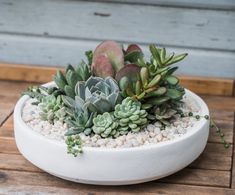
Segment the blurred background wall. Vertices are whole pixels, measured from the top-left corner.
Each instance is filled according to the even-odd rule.
[[[175,51],[176,53],[185,52],[189,53],[189,57],[180,64],[180,69],[177,74],[200,76],[207,76],[214,77],[235,78],[235,0],[135,0],[112,0],[100,1],[56,0],[0,0],[0,62],[23,64],[59,66],[65,66],[69,63],[76,65],[83,58],[86,50],[93,49],[101,40],[115,40],[121,43],[138,43],[142,45],[146,53],[148,43],[155,43],[161,46],[167,47],[168,51]]]

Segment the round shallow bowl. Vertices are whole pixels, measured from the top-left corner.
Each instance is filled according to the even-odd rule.
[[[64,179],[82,183],[105,185],[123,185],[139,183],[158,179],[167,176],[184,168],[196,159],[204,149],[208,138],[209,130],[209,121],[204,119],[199,121],[184,135],[173,140],[158,143],[154,145],[144,146],[129,148],[105,148],[83,147],[83,153],[77,157],[67,154],[67,148],[65,143],[60,142],[46,138],[42,135],[34,131],[29,127],[25,123],[22,119],[22,109],[29,96],[24,96],[16,103],[14,114],[14,128],[16,143],[19,150],[26,159],[41,169],[51,174]],[[201,98],[190,91],[186,89],[186,95],[193,99],[202,110],[201,115],[209,115],[208,108]]]

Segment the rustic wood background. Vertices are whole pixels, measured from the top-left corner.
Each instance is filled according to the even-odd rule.
[[[177,72],[184,75],[207,76],[231,78],[235,78],[235,0],[136,0],[98,0],[94,1],[62,0],[33,0],[29,1],[25,0],[0,0],[0,62],[58,66],[64,66],[68,63],[77,64],[84,55],[84,51],[95,47],[100,41],[110,39],[125,43],[136,42],[141,44],[146,52],[148,43],[157,43],[161,46],[167,47],[169,51],[182,52],[187,52],[191,55],[183,62],[180,65],[181,69]]]

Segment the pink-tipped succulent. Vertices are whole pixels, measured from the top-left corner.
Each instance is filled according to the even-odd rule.
[[[105,41],[98,45],[94,52],[93,56],[91,69],[93,73],[97,76],[104,78],[109,76],[114,77],[115,77],[116,73],[124,66],[124,55],[122,49],[119,45],[119,44],[114,41]]]

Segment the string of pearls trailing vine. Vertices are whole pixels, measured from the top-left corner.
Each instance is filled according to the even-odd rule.
[[[187,113],[181,114],[181,117],[193,117],[198,120],[202,119],[203,118],[207,120],[210,120],[210,128],[215,129],[215,130],[217,134],[218,135],[220,136],[220,140],[223,145],[225,148],[229,148],[230,146],[230,144],[226,141],[224,137],[224,133],[222,132],[221,128],[218,127],[215,123],[213,119],[212,119],[207,115],[202,116],[198,115],[195,115],[191,112]]]

